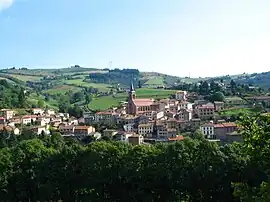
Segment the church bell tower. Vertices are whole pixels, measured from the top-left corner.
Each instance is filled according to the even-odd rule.
[[[131,82],[129,93],[129,99],[132,100],[136,99],[136,95],[134,87],[133,82]]]

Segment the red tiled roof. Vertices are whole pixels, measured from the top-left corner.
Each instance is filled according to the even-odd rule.
[[[37,118],[37,116],[35,115],[28,115],[21,117],[24,119],[34,118]]]
[[[229,123],[215,124],[214,126],[215,128],[219,128],[230,127],[236,127],[236,124],[233,122],[227,122]]]
[[[101,111],[99,112],[95,113],[98,115],[111,115],[113,113],[106,111]]]
[[[4,117],[0,117],[0,120],[4,120],[5,118]]]
[[[135,99],[133,100],[134,104],[138,107],[143,106],[149,106],[153,104],[153,100],[149,99]]]

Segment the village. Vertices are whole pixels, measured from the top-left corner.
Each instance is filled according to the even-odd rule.
[[[158,100],[141,98],[137,98],[133,84],[131,84],[128,93],[128,100],[120,106],[105,111],[91,112],[84,112],[82,117],[78,119],[70,117],[68,113],[58,113],[54,110],[50,109],[32,108],[30,114],[22,116],[17,116],[13,110],[3,109],[0,112],[0,131],[6,131],[19,136],[22,132],[23,128],[27,127],[34,133],[38,135],[50,135],[52,129],[60,132],[63,137],[72,137],[81,139],[89,136],[96,140],[103,139],[120,141],[135,144],[146,144],[160,142],[180,141],[184,139],[187,134],[192,136],[197,133],[202,134],[207,140],[216,142],[220,144],[231,143],[235,141],[240,142],[242,141],[241,135],[238,130],[237,124],[233,121],[222,119],[215,114],[226,108],[226,103],[222,102],[210,102],[203,99],[198,95],[194,100],[194,94],[186,91],[177,91],[172,99],[167,98]],[[97,126],[107,126],[102,130]],[[192,98],[195,102],[188,102]]]

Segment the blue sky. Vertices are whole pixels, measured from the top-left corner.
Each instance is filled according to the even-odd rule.
[[[87,67],[108,68],[111,60],[113,68],[137,68],[143,71],[155,71],[180,76],[202,77],[209,76],[255,72],[270,71],[270,0],[265,0],[0,0],[0,68],[26,66],[30,68],[36,68],[65,67],[76,64]]]

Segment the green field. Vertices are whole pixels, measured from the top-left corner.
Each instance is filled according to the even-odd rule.
[[[160,86],[164,85],[164,81],[163,77],[160,76],[158,77],[159,76],[151,78],[144,84],[147,85],[156,85]]]
[[[55,87],[44,91],[44,93],[53,94],[59,94],[57,93],[63,94],[69,91],[76,92],[81,90],[81,88],[75,86],[65,85],[60,85]]]
[[[128,96],[128,94],[126,93],[118,93],[118,94],[113,97],[114,96],[106,96],[100,97],[93,99],[91,103],[89,104],[89,108],[95,110],[104,110],[110,108],[114,106],[118,106],[121,101],[126,101]],[[160,99],[169,97],[170,95],[175,93],[175,91],[173,90],[153,89],[142,88],[136,90],[136,94],[137,98],[149,98]]]
[[[221,111],[220,114],[221,115],[230,116],[237,115],[237,116],[241,114],[245,114],[250,115],[255,114],[260,112],[261,110],[257,108],[236,108],[234,109],[230,109]]]
[[[43,77],[35,76],[22,75],[14,74],[10,74],[10,76],[11,76],[25,82],[28,81],[41,81],[39,80]]]
[[[73,80],[68,80],[64,81],[64,84],[75,85],[81,87],[79,86],[84,87],[91,87],[99,89],[100,92],[107,92],[111,89],[109,89],[110,86],[106,84],[96,83],[91,83],[85,82],[81,79],[77,79]]]

